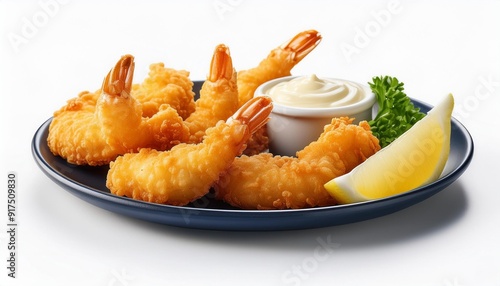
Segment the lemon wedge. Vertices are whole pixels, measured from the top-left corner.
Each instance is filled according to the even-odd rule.
[[[325,189],[341,204],[345,204],[382,198],[402,193],[413,189],[436,180],[441,174],[448,159],[450,148],[451,116],[454,104],[454,97],[450,93],[438,104],[428,112],[426,116],[390,144],[372,156],[348,173],[333,179],[324,185]]]

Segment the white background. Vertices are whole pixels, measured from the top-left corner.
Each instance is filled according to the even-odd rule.
[[[500,137],[498,118],[500,103],[500,1],[256,1],[234,0],[182,1],[62,1],[51,0],[29,1],[0,0],[0,47],[1,181],[6,182],[7,173],[12,170],[18,174],[18,266],[16,279],[7,278],[6,190],[0,199],[0,262],[0,285],[321,285],[437,285],[441,286],[500,285],[500,195],[497,184]],[[36,167],[30,151],[31,139],[37,128],[70,98],[82,91],[98,89],[105,74],[122,54],[131,53],[136,57],[135,81],[140,81],[146,76],[149,64],[161,61],[170,67],[189,70],[193,80],[205,79],[214,47],[221,42],[229,45],[236,69],[252,68],[274,48],[300,31],[311,28],[319,30],[324,38],[320,45],[293,70],[293,74],[315,74],[366,82],[376,75],[394,75],[404,82],[408,95],[434,105],[447,92],[455,94],[456,104],[454,115],[470,130],[475,142],[474,159],[464,175],[441,193],[419,204],[394,214],[364,222],[312,230],[277,232],[224,232],[184,229],[148,223],[114,214],[81,201],[53,183]],[[336,244],[335,251],[317,253],[321,240]]]

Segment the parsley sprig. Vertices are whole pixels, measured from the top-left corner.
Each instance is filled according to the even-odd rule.
[[[414,106],[410,99],[404,92],[403,82],[399,82],[397,78],[388,76],[382,77],[373,77],[372,83],[368,83],[376,98],[379,108],[378,112],[375,118],[369,122],[372,132],[378,139],[382,148],[388,145],[398,137],[412,127],[418,121],[424,117],[425,113],[420,112],[420,109]]]

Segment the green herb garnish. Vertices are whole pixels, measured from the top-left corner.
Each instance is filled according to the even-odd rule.
[[[386,76],[384,77],[373,77],[373,83],[368,83],[376,98],[379,108],[378,112],[375,118],[369,122],[372,132],[378,139],[382,148],[388,145],[398,137],[412,127],[418,121],[424,117],[425,113],[420,112],[420,109],[414,106],[410,99],[403,91],[404,90],[403,83],[398,81],[395,77]]]

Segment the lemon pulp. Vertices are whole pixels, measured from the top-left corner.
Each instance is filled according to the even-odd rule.
[[[422,119],[388,146],[378,152],[347,174],[333,179],[325,184],[325,189],[340,203],[350,203],[382,198],[405,192],[436,180],[441,174],[446,164],[449,154],[450,146],[451,118],[454,102],[453,96],[449,94]]]

